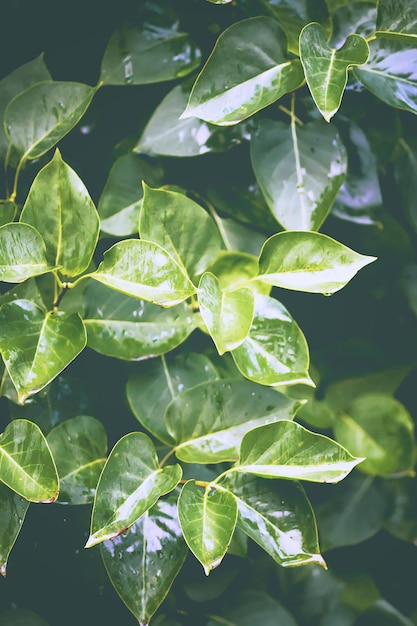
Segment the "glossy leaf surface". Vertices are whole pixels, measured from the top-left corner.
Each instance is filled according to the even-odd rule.
[[[60,484],[60,490],[58,502],[65,504],[87,504],[93,501],[98,480],[106,460],[107,448],[107,437],[104,427],[101,422],[92,417],[85,415],[80,415],[61,423],[51,430],[47,437],[48,444],[56,461]],[[70,454],[67,453],[70,447]]]
[[[339,108],[347,81],[349,68],[354,65],[362,65],[367,61],[369,54],[369,48],[365,39],[359,35],[349,35],[341,47],[336,49],[328,45],[323,27],[317,23],[311,23],[304,27],[300,35],[300,57],[308,86],[317,107],[327,122],[332,118]]]
[[[20,153],[22,160],[38,158],[59,142],[79,121],[88,107],[96,91],[91,87],[84,84],[72,82],[48,82],[36,83],[11,100],[6,109],[4,120],[7,136]]]
[[[198,288],[198,300],[200,307],[200,312],[203,319],[220,355],[236,348],[246,339],[251,326],[254,313],[254,296],[251,290],[247,288],[243,288],[228,292],[221,290],[218,279],[212,273],[207,272],[202,275]]]
[[[35,502],[54,502],[58,496],[59,482],[55,464],[46,440],[38,426],[26,420],[15,420],[10,422],[0,437],[0,481],[27,500]]]
[[[120,597],[142,626],[147,626],[151,618],[168,593],[173,582],[181,569],[187,554],[187,548],[178,522],[176,502],[171,498],[159,502],[131,526],[129,533],[119,535],[112,541],[106,541],[101,546],[101,552],[104,564],[111,581]]]
[[[417,38],[417,7],[412,3],[406,1],[408,0],[379,0],[378,5],[376,32],[377,36],[390,37],[394,37],[405,41],[409,38],[413,39]]]
[[[216,257],[220,249],[220,235],[214,222],[207,212],[195,202],[181,193],[159,189],[154,189],[144,186],[144,195],[139,224],[139,232],[142,239],[156,243],[167,251],[190,277],[200,275]]]
[[[167,430],[164,419],[166,409],[169,403],[181,393],[202,383],[218,378],[218,374],[211,362],[204,354],[187,353],[161,359],[156,359],[141,365],[128,379],[126,389],[127,400],[134,415],[145,428],[159,440],[170,445],[175,443],[172,437]]]
[[[259,387],[247,381],[219,380],[201,384],[181,393],[168,406],[165,418],[167,430],[176,443],[175,450],[176,456],[182,461],[196,463],[214,463],[237,460],[239,453],[239,448],[243,435],[256,426],[284,419],[292,419],[300,405],[299,401],[294,401],[271,389]]]
[[[263,281],[278,287],[313,293],[332,294],[344,287],[361,268],[374,261],[374,257],[362,255],[354,251],[326,235],[312,232],[307,233],[294,231],[281,233],[273,236],[264,244],[259,261],[259,276]]]
[[[313,433],[295,422],[285,420],[259,427],[247,433],[242,440],[239,463],[236,467],[239,472],[250,473],[267,478],[282,478],[331,483],[339,482],[363,459],[354,457],[342,446],[325,436]]]
[[[218,281],[220,289],[224,290],[225,293],[234,291],[242,287],[264,295],[270,295],[271,287],[260,281],[255,280],[259,272],[258,260],[256,256],[244,253],[231,251],[221,251],[218,256],[215,262],[209,267],[209,271],[215,276]]]
[[[184,485],[178,500],[178,515],[182,531],[187,545],[202,565],[206,574],[209,575],[210,571],[219,565],[225,555],[235,529],[238,511],[236,499],[230,492],[215,489],[211,491],[208,487],[203,491],[198,488],[194,481],[189,481]]]
[[[278,301],[267,296],[257,295],[255,301],[255,310],[253,322],[247,339],[236,349],[231,352],[236,365],[243,375],[253,381],[265,385],[288,385],[300,383],[309,385],[313,384],[308,374],[309,364],[309,352],[307,343],[301,330],[286,308]]]
[[[311,505],[301,485],[296,482],[287,482],[281,481],[277,484],[252,476],[233,475],[227,478],[222,486],[231,491],[237,500],[238,508],[238,515],[237,526],[273,558],[276,562],[285,567],[311,563],[325,564],[319,550],[316,524]]]
[[[173,349],[182,343],[196,327],[196,316],[192,312],[187,304],[181,303],[168,309],[119,293],[95,281],[90,281],[84,293],[86,304],[84,323],[87,333],[87,340],[88,346],[100,353],[117,358],[128,360],[138,360],[161,355]]]
[[[40,234],[32,226],[25,224],[12,223],[4,225],[0,229],[0,280],[4,282],[16,283],[20,283],[33,276],[36,276],[51,271],[53,268],[49,266],[46,257],[45,244]]]
[[[303,80],[303,74],[300,62],[296,60],[289,60],[286,49],[287,43],[285,35],[275,20],[263,16],[237,22],[224,31],[217,41],[215,47],[193,86],[187,107],[181,118],[196,117],[215,124],[224,125],[236,124],[277,100],[285,94],[299,87]]]
[[[33,182],[21,214],[20,221],[31,225],[38,230],[45,242],[47,259],[50,264],[60,266],[60,271],[66,276],[77,276],[87,269],[90,263],[97,243],[99,231],[99,219],[95,207],[85,186],[74,170],[62,160],[59,150],[56,150],[54,157],[39,173]]]
[[[175,488],[182,476],[182,471],[179,465],[172,465],[159,468],[156,450],[150,438],[146,434],[133,432],[126,435],[119,440],[111,451],[103,470],[98,483],[92,514],[90,536],[85,547],[90,547],[109,539],[113,539],[128,528],[154,505],[161,496],[170,492]]]
[[[172,306],[181,302],[195,293],[195,288],[180,266],[176,262],[171,255],[158,245],[150,241],[130,239],[119,242],[106,251],[104,259],[91,277],[109,287],[133,297],[150,301],[163,306]]]
[[[46,313],[29,300],[17,300],[4,304],[0,309],[0,348],[2,356],[14,385],[17,391],[19,402],[23,403],[26,398],[42,389],[58,375],[83,349],[86,343],[86,338],[84,326],[78,314],[69,314],[54,311]]]
[[[4,484],[0,483],[0,574],[5,577],[8,559],[11,551],[22,527],[29,504],[23,497],[14,492]]]
[[[318,122],[311,122],[300,127],[270,120],[262,120],[251,142],[251,159],[255,174],[268,206],[279,223],[287,230],[318,230],[330,210],[346,174],[347,167],[346,152],[337,132],[334,127]]]

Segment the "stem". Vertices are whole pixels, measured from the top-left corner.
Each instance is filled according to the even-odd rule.
[[[165,357],[165,355],[162,355],[161,358],[165,376],[167,381],[167,385],[172,399],[176,396],[175,392],[173,387],[172,382],[168,369]]]
[[[220,232],[226,250],[231,251],[233,250],[233,248],[225,230],[221,220],[218,214],[213,206],[209,201],[205,201],[209,211],[215,222]]]
[[[160,462],[159,465],[160,468],[162,468],[166,462],[175,452],[175,448],[172,448],[163,458]]]
[[[5,187],[6,185],[6,198],[8,199],[10,198],[9,193],[9,186],[7,176],[7,167],[8,169],[9,160],[12,148],[11,142],[8,146],[6,153],[4,165]]]
[[[23,157],[22,157],[19,162],[16,171],[14,181],[12,194],[10,196],[10,200],[15,201],[15,200],[17,193],[17,186],[20,173],[21,170],[25,162],[25,158]]]
[[[286,114],[292,119],[294,118],[295,122],[301,126],[303,126],[304,125],[300,118],[299,118],[293,113],[295,112],[288,109],[288,108],[282,105],[279,105],[278,108]]]

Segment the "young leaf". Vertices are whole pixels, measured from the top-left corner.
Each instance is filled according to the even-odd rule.
[[[222,483],[222,487],[230,491],[237,500],[238,508],[237,528],[243,531],[274,559],[280,566],[289,567],[311,563],[316,563],[325,567],[324,561],[320,554],[316,525],[313,510],[302,486],[297,482],[281,481],[273,486],[267,481],[253,476],[231,475]]]
[[[217,278],[211,272],[205,272],[201,278],[198,289],[198,300],[200,307],[200,312],[203,319],[220,355],[236,348],[246,339],[251,326],[254,313],[254,294],[249,288],[243,288],[228,292],[222,291]]]
[[[190,480],[184,485],[178,500],[178,517],[185,540],[189,548],[204,567],[205,574],[209,575],[210,571],[220,564],[228,548],[235,529],[238,511],[236,499],[229,491],[206,488],[203,493],[196,485],[194,481]]]
[[[279,99],[285,94],[299,87],[304,79],[301,65],[298,59],[290,60],[287,54],[287,43],[285,35],[275,20],[267,17],[255,17],[235,23],[221,34],[208,60],[198,76],[191,92],[187,108],[180,118],[196,117],[218,125],[233,125],[245,119]]]
[[[315,482],[336,483],[343,479],[363,459],[354,457],[342,446],[323,435],[312,433],[297,423],[286,420],[256,428],[247,433],[242,440],[239,463],[234,469],[240,472],[253,474],[267,478],[281,478],[311,481]]]
[[[147,361],[136,370],[128,379],[126,389],[126,394],[129,405],[134,415],[145,428],[158,439],[171,446],[175,442],[167,430],[164,420],[165,412],[169,403],[182,392],[201,383],[219,378],[218,374],[211,362],[204,354],[187,353],[177,355],[171,358],[157,359]]]
[[[14,385],[18,393],[18,403],[23,403],[27,397],[40,391],[59,374],[84,348],[86,344],[86,335],[83,323],[78,314],[68,314],[59,311],[45,312],[29,300],[22,299],[3,304],[0,309],[0,351]]]
[[[251,159],[255,174],[266,201],[274,216],[286,230],[318,230],[328,214],[346,175],[347,167],[346,151],[335,128],[320,122],[311,122],[300,127],[293,124],[289,126],[283,123],[270,120],[262,120],[251,142]]]
[[[88,107],[95,93],[95,89],[85,84],[69,82],[49,82],[36,83],[11,100],[6,109],[4,119],[6,134],[21,156],[21,161],[40,157],[57,144],[79,121]]]
[[[33,276],[41,275],[54,269],[54,267],[49,266],[45,255],[45,244],[41,236],[37,230],[28,224],[16,223],[10,223],[0,227],[0,280],[5,282],[16,283],[20,283]]]
[[[127,529],[157,502],[160,497],[172,491],[181,479],[182,471],[180,465],[172,465],[160,468],[155,448],[150,438],[146,434],[133,432],[121,438],[115,445],[110,454],[104,467],[98,483],[92,512],[90,536],[85,547],[91,547],[108,539],[112,539]]]
[[[42,236],[46,245],[46,256],[50,264],[60,266],[60,271],[67,276],[77,276],[86,270],[90,263],[97,243],[99,232],[99,220],[97,212],[85,186],[76,173],[62,159],[58,148],[53,158],[37,175],[31,187],[20,217],[20,221],[32,225]]]
[[[166,250],[184,270],[191,277],[200,275],[216,257],[220,249],[221,242],[219,232],[216,225],[207,212],[195,202],[180,193],[158,189],[152,189],[144,184],[144,194],[139,223],[140,238],[156,243]]]
[[[275,390],[264,388],[243,380],[218,380],[201,384],[181,393],[167,407],[165,419],[167,429],[176,443],[175,450],[176,455],[180,460],[190,463],[215,463],[236,460],[239,454],[239,448],[243,435],[256,426],[284,419],[292,419],[301,405],[299,401],[290,400]]]
[[[26,420],[19,419],[10,422],[0,437],[0,481],[6,484],[11,489],[27,500],[35,502],[53,502],[58,498],[59,481],[55,464],[45,437],[37,425]]]
[[[220,289],[226,292],[231,292],[243,287],[250,289],[256,293],[260,293],[268,296],[271,290],[271,286],[256,280],[259,271],[258,258],[260,247],[257,250],[257,256],[241,252],[227,251],[221,251],[216,260],[208,269],[217,279]],[[264,242],[264,238],[262,238],[260,248]],[[254,238],[254,233],[252,232],[250,237]],[[232,220],[221,220],[224,222]]]
[[[198,317],[194,314],[186,303],[181,303],[168,309],[119,293],[95,281],[91,281],[85,290],[84,297],[86,304],[84,316],[84,322],[87,333],[87,343],[89,347],[102,354],[113,357],[128,360],[138,360],[161,355],[172,350],[185,341],[197,326]]]
[[[123,601],[136,618],[141,626],[147,626],[152,616],[164,600],[183,565],[188,551],[177,518],[177,507],[174,499],[166,499],[158,502],[137,521],[131,527],[129,533],[119,535],[112,541],[106,541],[101,544],[101,553],[104,564],[112,584]]]
[[[310,23],[305,26],[300,35],[300,57],[303,67],[307,84],[317,107],[328,123],[339,108],[347,81],[349,66],[365,64],[369,55],[369,46],[364,38],[356,34],[349,35],[341,47],[336,50],[328,45],[323,27],[317,23]]]
[[[375,257],[361,255],[333,239],[323,234],[312,232],[298,232],[294,231],[279,233],[269,238],[264,244],[259,260],[259,278],[269,284],[283,288],[312,293],[332,294],[344,287],[360,269],[374,261]]]
[[[96,271],[89,276],[111,288],[133,297],[142,299],[164,306],[172,306],[185,300],[195,293],[195,288],[180,266],[176,262],[169,253],[157,244],[148,241],[131,239],[117,243],[105,252],[103,260]]]
[[[0,574],[5,577],[8,559],[11,551],[23,524],[27,510],[29,506],[29,502],[21,496],[14,492],[4,484],[0,483]]]
[[[417,8],[415,4],[406,0],[378,0],[376,32],[376,36],[391,37],[407,42],[407,38],[412,42],[417,36]]]
[[[232,356],[239,371],[247,378],[263,385],[290,385],[300,383],[310,385],[313,384],[308,374],[309,364],[309,356],[308,345],[302,332],[299,327],[285,307],[277,300],[268,296],[256,295],[254,317],[248,337],[238,348],[232,351]]]
[[[87,504],[93,501],[97,483],[106,460],[107,448],[107,438],[105,430],[101,422],[92,417],[85,415],[81,415],[65,421],[53,428],[47,436],[47,441],[56,462],[60,483],[60,490],[58,502],[65,504]],[[70,446],[71,454],[67,454]]]

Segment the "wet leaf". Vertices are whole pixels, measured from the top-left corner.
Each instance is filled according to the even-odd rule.
[[[45,312],[29,300],[22,299],[3,304],[0,309],[0,350],[8,371],[18,394],[19,403],[23,403],[27,397],[39,391],[55,378],[83,349],[86,343],[86,335],[82,321],[77,314],[67,314],[59,311]]]
[[[379,0],[378,4],[376,34],[378,36],[397,38],[405,42],[417,38],[417,7],[412,3],[406,1],[408,0]]]
[[[267,478],[281,478],[311,481],[315,482],[334,483],[338,482],[347,476],[354,467],[364,459],[352,457],[347,450],[334,441],[323,435],[312,433],[297,423],[286,420],[256,428],[247,433],[242,440],[239,463],[236,467],[236,471],[253,474]]]
[[[6,577],[6,572],[7,564],[10,553],[19,534],[24,521],[27,510],[30,503],[21,496],[14,492],[4,484],[0,483],[0,574]]]
[[[31,187],[20,217],[20,221],[32,225],[41,235],[45,241],[47,259],[50,264],[60,266],[60,271],[67,276],[77,276],[87,269],[91,261],[97,243],[99,232],[99,219],[95,207],[85,186],[74,170],[62,160],[59,150],[57,149],[53,158],[37,175]]]
[[[159,498],[173,490],[181,479],[182,471],[180,465],[171,465],[160,468],[155,448],[150,438],[146,434],[133,432],[124,436],[116,443],[111,452],[104,467],[98,483],[92,512],[90,536],[85,547],[91,547],[108,539],[113,539],[124,532],[156,503]]]
[[[140,626],[147,626],[152,616],[168,594],[172,584],[182,567],[188,551],[178,522],[176,502],[171,498],[159,502],[131,526],[129,533],[119,535],[112,541],[106,541],[101,546],[101,552],[104,564],[112,584],[123,601],[139,622]]]
[[[26,420],[15,420],[10,422],[0,437],[0,481],[25,499],[34,502],[54,502],[58,496],[59,481],[55,464],[46,440],[38,426]]]
[[[275,390],[260,387],[248,381],[232,380],[218,380],[201,384],[185,391],[174,398],[167,408],[165,417],[166,427],[175,442],[175,453],[179,459],[188,463],[216,463],[237,460],[243,435],[256,426],[284,419],[292,419],[301,403],[287,398]]]
[[[178,516],[183,534],[189,548],[202,565],[206,574],[209,575],[210,571],[219,565],[226,553],[235,529],[238,512],[236,498],[228,491],[206,488],[203,492],[196,486],[195,481],[190,480],[184,485],[178,500]]]
[[[46,258],[46,253],[45,244],[41,236],[37,230],[28,224],[10,223],[0,227],[0,280],[5,282],[14,283],[20,283],[31,277],[52,271],[55,267],[48,265]]]
[[[304,79],[301,65],[298,59],[290,60],[287,54],[287,43],[285,35],[275,20],[265,17],[255,17],[235,23],[221,34],[208,60],[201,71],[192,89],[187,107],[181,118],[196,117],[217,125],[230,125],[238,123],[274,102],[284,95],[300,86]]]
[[[47,437],[48,444],[56,461],[60,484],[59,503],[72,505],[87,504],[93,501],[98,480],[106,460],[107,448],[107,437],[104,427],[101,422],[94,418],[86,415],[80,415],[61,423],[51,430]],[[71,454],[67,454],[70,447]]]
[[[270,209],[278,222],[287,230],[318,230],[330,211],[334,201],[345,178],[347,169],[346,151],[335,128],[322,122],[311,122],[300,127],[295,125],[289,126],[283,123],[270,120],[262,120],[251,142],[251,157],[253,168],[261,190]]]
[[[258,260],[256,256],[249,254],[239,252],[227,251],[220,251],[216,261],[207,269],[217,278],[220,289],[225,293],[234,291],[242,287],[264,295],[270,295],[271,287],[260,281],[255,280],[259,272]]]
[[[331,294],[343,288],[361,268],[374,261],[375,257],[361,255],[326,235],[312,232],[293,232],[278,233],[266,241],[261,252],[259,263],[259,278],[263,281],[278,287],[313,293]]]

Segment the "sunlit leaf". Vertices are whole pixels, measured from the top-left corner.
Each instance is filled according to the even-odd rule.
[[[104,564],[112,584],[123,601],[136,618],[141,626],[147,626],[152,616],[168,594],[172,584],[181,569],[188,551],[178,522],[176,502],[171,498],[159,502],[131,526],[129,533],[119,535],[112,541],[107,541],[101,544],[101,552]]]
[[[58,496],[59,482],[56,467],[47,442],[38,426],[26,420],[15,420],[10,422],[0,437],[0,481],[27,500],[35,502],[54,502]]]
[[[175,488],[182,476],[182,471],[180,465],[171,465],[160,468],[155,448],[150,438],[146,434],[133,432],[121,438],[116,444],[110,453],[99,480],[95,497],[91,521],[90,536],[85,547],[90,547],[108,539],[112,539],[124,532],[137,520],[153,506],[161,496],[170,492]]]
[[[285,35],[276,21],[266,17],[255,17],[235,23],[222,33],[216,43],[215,47],[193,86],[187,107],[181,118],[196,117],[218,125],[229,125],[238,123],[274,102],[284,95],[300,86],[304,79],[301,65],[298,59],[290,60],[287,54],[287,43]]]
[[[239,462],[236,467],[236,471],[253,474],[267,478],[282,478],[329,483],[336,483],[343,479],[363,459],[353,457],[346,449],[326,436],[309,431],[297,423],[287,420],[283,420],[278,422],[261,426],[252,430],[245,435],[242,441]]]
[[[257,277],[259,270],[258,260],[256,256],[242,252],[226,251],[221,250],[215,262],[207,269],[215,276],[218,281],[220,289],[226,292],[233,291],[243,287],[264,295],[269,295],[272,287],[260,281],[252,280]],[[228,222],[232,223],[232,220],[221,220],[224,222]],[[261,245],[265,239],[260,240]],[[244,228],[235,222],[240,228]],[[253,231],[250,236],[254,237]]]
[[[143,240],[130,239],[119,242],[105,252],[104,259],[91,277],[109,287],[130,296],[150,301],[163,306],[172,306],[181,302],[195,293],[195,288],[180,266],[176,262],[171,255],[157,244]]]
[[[417,8],[415,4],[406,0],[378,0],[378,6],[376,32],[376,36],[393,37],[405,41],[417,38]]]
[[[20,283],[31,277],[51,271],[53,267],[49,266],[46,257],[45,243],[37,230],[28,224],[11,223],[0,227],[0,280],[5,282],[16,283]]]
[[[19,402],[23,403],[27,397],[39,391],[55,378],[84,348],[86,343],[86,334],[81,318],[76,314],[68,314],[58,311],[45,312],[29,300],[16,300],[9,303],[3,304],[0,309],[0,351],[14,385],[18,393]]]
[[[29,502],[21,496],[14,492],[4,484],[0,483],[0,574],[6,577],[6,571],[8,559],[11,551],[23,524],[27,510],[29,506]]]
[[[352,250],[339,242],[323,234],[312,232],[294,232],[281,232],[267,240],[262,250],[259,261],[259,279],[278,287],[314,293],[332,294],[345,286],[360,269],[374,261],[375,257],[362,255]]]
[[[227,491],[207,488],[202,492],[193,481],[189,481],[184,485],[178,500],[178,515],[182,531],[187,545],[202,565],[206,574],[209,575],[210,571],[219,565],[225,555],[235,529],[238,511],[236,500],[232,493]]]
[[[362,36],[355,34],[349,35],[341,47],[335,49],[328,45],[323,27],[317,23],[310,23],[303,28],[300,35],[300,57],[308,86],[317,107],[327,122],[332,118],[339,108],[348,77],[348,70],[351,66],[362,65],[367,61],[369,54],[369,47],[366,41]]]
[[[293,125],[289,126],[283,123],[270,120],[262,120],[251,142],[251,158],[255,174],[266,201],[277,221],[287,230],[318,230],[328,214],[346,175],[347,168],[346,151],[334,126],[327,125],[323,122],[312,122],[301,126]]]
[[[254,427],[284,419],[288,420],[293,418],[301,403],[287,398],[275,390],[258,386],[248,381],[234,380],[219,380],[204,383],[187,390],[176,396],[168,406],[165,417],[167,430],[175,441],[175,453],[180,460],[193,463],[214,463],[237,460],[239,453],[239,448],[243,435]]]
[[[47,259],[50,264],[60,266],[60,271],[67,276],[77,276],[87,269],[91,261],[97,243],[99,231],[99,219],[95,207],[85,186],[74,170],[62,160],[59,150],[56,150],[54,157],[37,175],[32,185],[22,211],[20,221],[31,225],[38,230],[45,242]]]
[[[65,504],[87,504],[93,501],[98,480],[106,460],[107,448],[107,437],[104,427],[101,422],[90,416],[81,415],[63,422],[50,431],[47,437],[47,441],[55,459],[60,482],[60,490],[58,502]],[[70,446],[71,453],[67,454]]]

